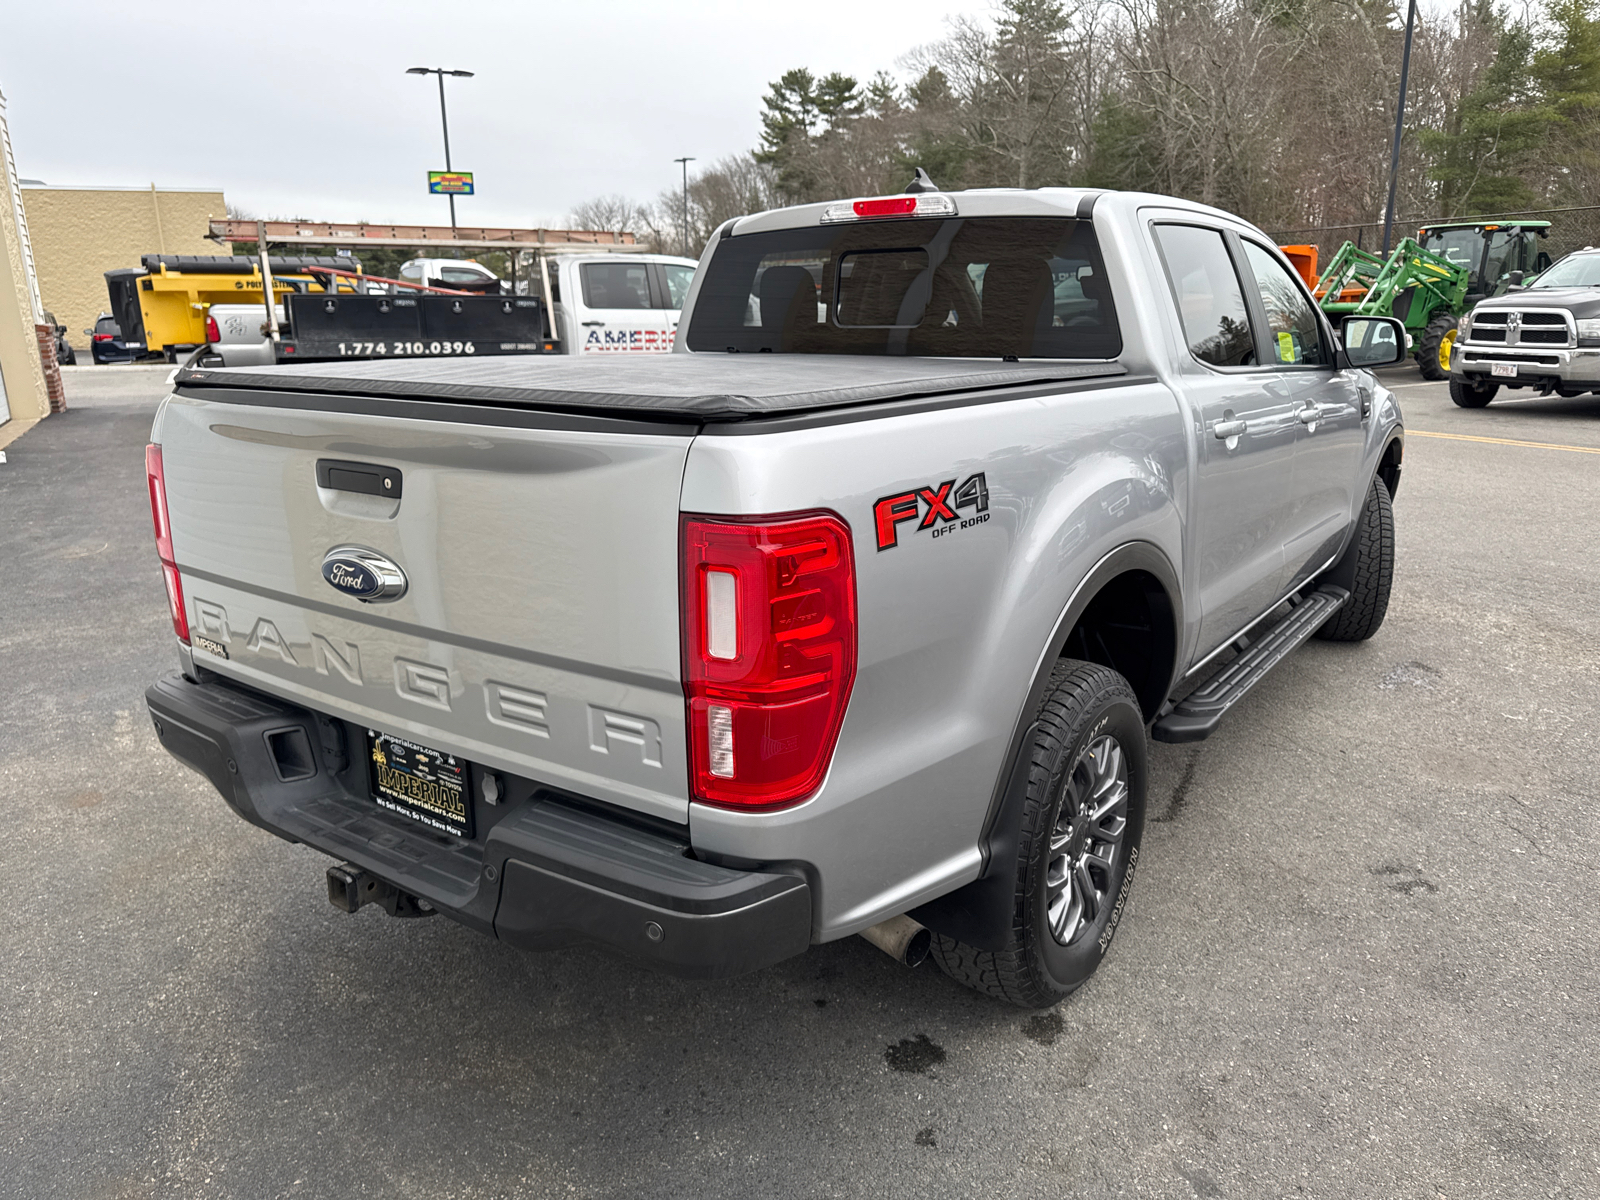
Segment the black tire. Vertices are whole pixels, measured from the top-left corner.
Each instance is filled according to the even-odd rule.
[[[1144,821],[1148,768],[1144,717],[1128,681],[1108,667],[1064,658],[1053,669],[1040,711],[1019,841],[1014,917],[1007,947],[988,952],[936,933],[932,953],[943,970],[955,980],[982,993],[1032,1010],[1056,1005],[1090,978],[1108,951],[1127,904],[1136,869]],[[1051,928],[1055,923],[1066,933],[1065,943]],[[1092,806],[1087,799],[1105,797]]]
[[[1452,377],[1449,387],[1451,399],[1459,407],[1473,409],[1485,407],[1494,399],[1498,392],[1500,385],[1492,383],[1476,384]]]
[[[1441,381],[1449,377],[1448,369],[1440,363],[1440,347],[1446,336],[1454,332],[1457,322],[1454,317],[1440,316],[1432,319],[1423,331],[1418,343],[1417,356],[1423,379],[1430,381]]]
[[[1394,553],[1394,527],[1391,501],[1386,484],[1375,475],[1368,491],[1352,541],[1339,561],[1321,581],[1342,587],[1350,591],[1350,599],[1314,634],[1317,638],[1334,641],[1360,641],[1371,637],[1381,625],[1386,614],[1392,584]]]

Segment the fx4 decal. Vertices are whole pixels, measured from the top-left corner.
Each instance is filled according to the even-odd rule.
[[[988,492],[984,473],[980,472],[967,477],[958,488],[954,478],[938,484],[921,487],[881,498],[874,504],[874,520],[879,552],[897,546],[901,523],[917,520],[915,531],[931,530],[934,538],[959,528],[965,528],[988,521]],[[959,512],[964,509],[973,509],[973,514],[962,518]]]

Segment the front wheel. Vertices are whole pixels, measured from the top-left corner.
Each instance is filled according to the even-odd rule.
[[[1447,316],[1433,318],[1425,328],[1419,340],[1417,356],[1423,379],[1430,381],[1442,381],[1449,376],[1449,355],[1454,343],[1457,325],[1456,319]]]
[[[982,950],[936,934],[932,950],[942,969],[959,983],[1030,1010],[1054,1006],[1089,979],[1108,951],[1127,904],[1139,856],[1144,818],[1148,770],[1144,718],[1130,686],[1119,673],[1098,664],[1063,659],[1054,668],[1040,710],[1019,842],[1013,921],[1007,945],[999,951]]]
[[[1454,378],[1450,381],[1449,390],[1452,401],[1458,406],[1464,408],[1481,408],[1486,406],[1495,398],[1500,386],[1493,383],[1473,383]]]
[[[1385,617],[1392,584],[1394,553],[1394,528],[1392,507],[1387,485],[1375,475],[1370,486],[1350,544],[1339,561],[1321,581],[1348,589],[1350,597],[1314,635],[1322,640],[1357,641],[1371,637],[1381,625]]]

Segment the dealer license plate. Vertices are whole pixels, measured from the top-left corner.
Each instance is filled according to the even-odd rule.
[[[1516,377],[1518,373],[1518,368],[1516,364],[1508,363],[1493,363],[1491,366],[1491,375],[1498,377]]]
[[[472,806],[468,792],[469,764],[453,755],[434,750],[398,737],[368,729],[369,771],[373,799],[382,807],[454,836],[469,838],[473,835]]]

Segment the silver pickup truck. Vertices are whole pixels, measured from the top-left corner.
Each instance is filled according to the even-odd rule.
[[[775,210],[730,222],[713,236],[693,279],[676,354],[641,360],[392,361],[181,371],[155,420],[148,482],[182,670],[147,691],[156,732],[168,751],[209,778],[243,819],[334,856],[328,894],[346,912],[373,903],[400,917],[439,913],[523,948],[590,942],[681,976],[734,976],[859,932],[908,963],[928,953],[962,983],[1025,1007],[1051,1006],[1087,979],[1110,947],[1135,879],[1146,802],[1147,739],[1196,740],[1306,637],[1361,640],[1379,628],[1388,602],[1403,428],[1394,398],[1364,369],[1400,360],[1404,333],[1391,318],[1349,318],[1336,334],[1268,238],[1228,213],[1160,196],[1048,189],[917,193]]]

